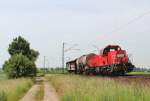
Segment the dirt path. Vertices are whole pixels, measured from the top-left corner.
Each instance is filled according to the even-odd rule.
[[[20,101],[36,101],[35,98],[36,95],[39,89],[39,86],[41,85],[36,84],[34,85],[33,86],[27,93]]]
[[[45,92],[44,97],[44,101],[59,101],[57,94],[55,90],[51,84],[46,80],[44,80],[44,87],[45,85],[44,90]]]
[[[33,86],[27,93],[20,101],[36,101],[36,98],[35,100],[38,91],[39,91],[41,83],[42,81],[44,85],[44,96],[42,100],[43,101],[59,101],[59,99],[55,90],[53,87],[46,79],[42,78],[37,78],[36,80],[36,84],[34,85]]]

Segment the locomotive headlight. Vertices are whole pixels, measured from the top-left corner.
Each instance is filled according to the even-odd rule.
[[[123,54],[117,54],[118,59],[119,58],[122,58],[126,56]]]

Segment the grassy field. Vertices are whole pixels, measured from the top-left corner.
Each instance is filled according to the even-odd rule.
[[[119,79],[115,80],[111,78],[105,77],[97,77],[83,76],[75,75],[51,74],[52,75],[47,75],[46,77],[53,85],[56,89],[62,101],[149,101],[150,99],[150,84],[148,83],[143,83],[139,80],[136,79],[130,82],[128,82],[128,80],[123,82],[120,80],[119,82]]]
[[[23,98],[23,96],[28,90],[32,85],[33,84],[33,80],[32,80],[29,78],[22,78],[20,79],[5,80],[1,80],[0,83],[0,101],[18,101],[22,96]]]

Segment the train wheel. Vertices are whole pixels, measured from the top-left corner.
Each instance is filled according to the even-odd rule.
[[[125,75],[125,71],[121,71],[120,75],[123,76]]]
[[[89,69],[85,69],[84,73],[85,75],[89,75],[90,74]]]
[[[79,74],[84,74],[82,73],[86,70],[84,70],[84,66],[80,66],[79,69]]]
[[[77,73],[77,67],[74,72],[76,75]]]

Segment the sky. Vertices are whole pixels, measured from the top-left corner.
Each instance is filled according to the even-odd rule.
[[[92,46],[96,46],[100,49],[104,48],[107,44],[117,44],[121,46],[129,54],[132,61],[137,67],[145,67],[150,68],[150,49],[149,45],[150,41],[150,0],[0,0],[0,66],[2,66],[5,60],[9,59],[9,55],[7,51],[9,45],[15,37],[20,35],[27,39],[31,43],[31,47],[39,51],[40,55],[36,63],[38,67],[43,67],[43,57],[46,56],[46,66],[50,66],[53,67],[57,66],[61,66],[62,43],[65,42],[65,49],[71,48],[74,44],[78,44],[73,49],[80,49],[80,51],[75,50],[71,50],[65,53],[65,61],[81,56],[81,55],[94,52],[94,53],[98,53],[98,49]]]

